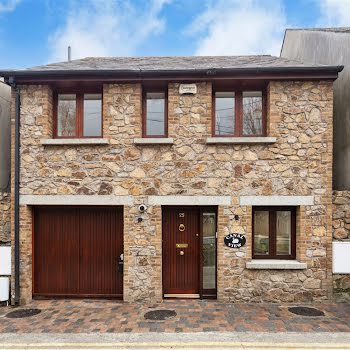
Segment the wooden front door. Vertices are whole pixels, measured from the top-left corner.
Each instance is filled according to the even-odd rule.
[[[50,296],[115,297],[121,297],[123,288],[123,274],[118,269],[118,260],[123,251],[123,213],[121,208],[109,207],[34,207],[33,268],[33,296]]]
[[[186,294],[195,296],[200,294],[200,223],[199,208],[173,207],[169,208],[165,207],[163,210],[163,291],[165,296],[171,296],[177,294],[184,295]]]

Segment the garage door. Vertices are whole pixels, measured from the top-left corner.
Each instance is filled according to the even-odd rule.
[[[123,283],[123,273],[118,267],[119,258],[123,251],[123,217],[122,208],[102,207],[34,207],[34,235],[33,250],[34,254],[33,265],[34,280],[33,291],[34,296],[62,296],[101,297],[122,297]]]

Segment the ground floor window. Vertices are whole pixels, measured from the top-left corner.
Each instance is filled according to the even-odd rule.
[[[253,258],[260,259],[296,259],[296,207],[253,207]]]

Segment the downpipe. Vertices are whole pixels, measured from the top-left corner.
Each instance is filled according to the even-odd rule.
[[[15,150],[14,155],[15,159],[14,180],[14,263],[15,293],[13,302],[16,305],[20,304],[20,229],[20,210],[19,201],[20,179],[20,90],[16,83],[14,78],[10,76],[8,84],[14,89],[15,93]]]

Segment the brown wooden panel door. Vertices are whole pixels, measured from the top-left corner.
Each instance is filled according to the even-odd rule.
[[[77,282],[79,275],[79,232],[78,209],[71,209],[47,207],[45,208],[35,208],[34,213],[34,221],[35,225],[34,234],[34,294],[39,293],[47,295],[55,294],[58,295],[75,294],[79,293],[79,286]]]
[[[121,209],[109,207],[35,207],[34,212],[34,240],[33,244],[34,262],[34,279],[33,294],[47,296],[122,296],[123,284],[123,273],[118,271],[118,260],[123,251],[123,216]]]
[[[174,208],[163,208],[163,290],[164,294],[199,294],[199,270],[200,266],[199,255],[200,232],[199,219],[199,209],[195,208],[178,207]],[[176,247],[176,244],[183,244],[189,246],[181,248]],[[182,229],[179,225],[184,225]]]
[[[79,274],[80,290],[80,294],[87,295],[122,295],[122,272],[118,272],[118,264],[119,256],[123,250],[122,234],[123,230],[123,222],[122,211],[117,211],[112,208],[98,208],[93,208],[80,209],[80,270]]]

